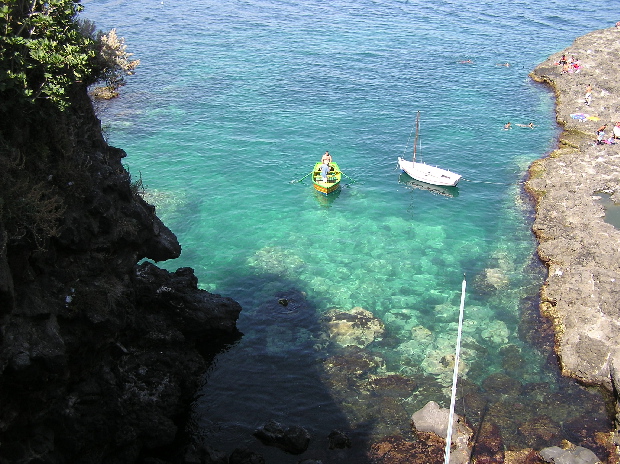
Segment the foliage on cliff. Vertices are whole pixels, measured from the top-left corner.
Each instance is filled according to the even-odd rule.
[[[117,37],[114,30],[107,35],[101,32],[95,33],[94,23],[76,19],[82,7],[76,0],[5,0],[0,3],[0,229],[5,237],[0,242],[0,251],[6,241],[28,241],[37,248],[44,248],[47,239],[59,233],[58,225],[66,206],[61,192],[70,188],[75,194],[89,162],[85,147],[100,136],[100,128],[89,135],[77,132],[78,125],[84,126],[81,116],[89,113],[81,98],[75,98],[91,84],[104,81],[107,85],[122,85],[125,75],[132,73],[138,61],[130,61],[123,39]],[[98,126],[98,121],[89,121],[91,127]],[[82,102],[74,108],[76,100]]]
[[[67,89],[71,84],[93,77],[93,64],[96,54],[93,40],[80,33],[75,17],[82,7],[74,0],[49,0],[45,1],[5,0],[0,8],[0,91],[3,95],[2,102],[3,107],[13,103],[21,104],[43,98],[48,99],[62,108],[67,105]]]
[[[135,69],[139,64],[140,60],[131,60],[130,58],[133,54],[126,51],[126,46],[123,37],[119,37],[116,33],[116,29],[112,29],[108,34],[98,33],[96,40],[98,45],[100,69],[99,81],[104,81],[106,86],[97,88],[106,90],[113,97],[117,96],[119,87],[125,84],[125,76],[133,74]],[[101,93],[94,92],[95,97]]]
[[[116,35],[115,28],[107,34],[101,32],[95,33],[94,24],[88,21],[77,21],[77,14],[83,9],[77,0],[4,0],[0,6],[0,96],[0,112],[6,112],[9,106],[30,103],[43,99],[48,100],[61,109],[66,108],[69,102],[68,93],[70,87],[75,84],[91,84],[102,80],[109,87],[115,89],[122,85],[126,75],[132,74],[140,60],[130,60],[123,38]]]

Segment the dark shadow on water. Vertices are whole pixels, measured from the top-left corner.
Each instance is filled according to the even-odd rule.
[[[409,443],[417,441],[410,425],[411,414],[432,400],[444,407],[450,406],[445,387],[431,374],[399,372],[398,339],[388,332],[379,340],[365,348],[335,346],[329,343],[324,316],[316,312],[321,303],[308,299],[293,279],[275,275],[246,277],[241,284],[233,275],[222,293],[234,295],[244,308],[238,324],[244,336],[227,351],[217,356],[194,408],[195,440],[229,454],[236,448],[247,448],[263,456],[267,464],[296,464],[305,459],[319,460],[324,464],[366,464],[371,462],[368,453],[372,444],[388,436],[400,436]],[[513,450],[561,445],[563,440],[592,449],[605,463],[610,453],[597,438],[597,433],[612,431],[609,395],[597,389],[587,388],[561,376],[553,347],[553,328],[550,322],[540,316],[538,296],[521,301],[520,339],[540,352],[537,361],[546,364],[550,382],[528,381],[529,361],[518,345],[504,345],[497,353],[477,343],[466,346],[484,355],[478,364],[472,364],[466,377],[459,379],[456,412],[464,416],[476,432],[476,454],[485,448],[485,440],[499,440],[503,448]],[[264,445],[253,436],[254,431],[272,419],[285,426],[302,426],[311,434],[309,449],[300,455],[291,455],[277,448]],[[351,439],[351,448],[329,449],[328,435],[334,430],[341,430]],[[489,375],[485,362],[492,359],[498,366],[497,372]]]
[[[410,189],[419,190],[424,190],[436,195],[438,195],[453,198],[459,196],[459,188],[455,186],[456,187],[437,186],[418,181],[412,178],[405,173],[401,173],[399,177],[398,182],[403,185]]]
[[[353,428],[329,386],[323,367],[329,363],[330,355],[323,349],[326,342],[316,308],[292,282],[275,275],[264,275],[244,281],[244,289],[234,296],[244,307],[238,325],[245,336],[226,352],[219,355],[206,377],[204,389],[195,403],[194,414],[195,437],[203,444],[230,454],[235,448],[246,448],[263,456],[267,464],[295,464],[304,459],[320,460],[324,463],[367,463],[368,434],[373,426],[359,423]],[[252,433],[272,419],[285,427],[302,426],[311,434],[309,449],[300,455],[289,454],[275,447],[263,445]],[[329,449],[328,435],[334,430],[339,430],[351,439],[351,448]]]

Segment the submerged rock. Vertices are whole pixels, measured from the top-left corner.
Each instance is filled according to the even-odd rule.
[[[477,434],[476,441],[472,451],[472,461],[478,464],[504,464],[505,460],[504,445],[499,427],[494,423],[486,421],[481,424],[480,429]]]
[[[554,445],[554,447],[544,448],[539,453],[542,458],[547,462],[557,464],[600,464],[601,462],[593,452],[585,448],[579,447],[568,449],[563,449]]]
[[[497,268],[487,268],[484,272],[486,283],[490,286],[497,290],[500,290],[508,286],[510,282],[506,274],[503,269]]]
[[[332,430],[328,436],[329,444],[329,450],[338,449],[351,448],[351,441],[349,437],[344,432],[337,430]]]
[[[356,347],[348,347],[343,353],[332,356],[326,359],[323,363],[323,367],[327,381],[335,391],[347,391],[350,386],[356,386],[360,383],[366,383],[371,376],[375,375],[384,370],[385,365],[385,361],[381,358],[369,352]]]
[[[587,448],[599,456],[605,461],[608,461],[609,456],[616,454],[616,447],[609,443],[612,437],[609,432],[613,427],[612,421],[608,419],[599,417],[599,418],[589,415],[575,418],[562,424],[563,430],[571,443],[578,443],[582,446]]]
[[[369,457],[372,464],[442,464],[444,461],[445,440],[443,440],[435,434],[422,432],[418,434],[418,440],[414,442],[406,440],[401,436],[389,436],[380,441],[373,444],[370,449]]]
[[[510,332],[505,322],[498,320],[493,321],[489,321],[486,325],[485,329],[481,332],[480,336],[485,340],[491,343],[498,345],[503,345],[507,343],[510,335]]]
[[[519,381],[503,373],[496,373],[490,375],[483,380],[482,385],[483,389],[490,395],[495,396],[500,396],[505,395],[514,397],[519,395],[522,390],[522,386]]]
[[[254,432],[254,436],[267,446],[274,446],[288,453],[297,455],[302,453],[307,450],[310,442],[310,434],[304,428],[297,426],[284,427],[277,422],[272,420]]]
[[[382,396],[386,396],[405,399],[412,395],[416,390],[418,385],[415,380],[399,374],[389,374],[382,376],[378,376],[372,377],[369,383],[371,388],[378,394]]]
[[[369,423],[373,423],[372,439],[378,439],[385,436],[405,433],[409,431],[410,409],[413,396],[419,394],[418,381],[404,375],[385,371],[385,361],[369,351],[354,347],[348,347],[340,354],[326,359],[323,364],[323,377],[325,385],[329,387],[332,397],[349,419],[352,428],[360,427],[365,428]],[[439,385],[430,395],[440,393]]]
[[[518,430],[524,437],[529,446],[536,449],[551,445],[560,441],[561,431],[561,426],[546,416],[538,416],[529,420],[520,426]]]
[[[267,464],[263,456],[250,450],[246,448],[237,448],[232,452],[228,462],[228,464]]]
[[[522,450],[513,451],[507,450],[505,453],[505,457],[504,464],[544,464],[544,462],[540,456],[535,450],[529,449],[524,449]]]
[[[331,341],[341,346],[355,346],[363,348],[382,336],[384,332],[384,325],[382,321],[374,316],[370,311],[360,307],[355,307],[348,311],[331,310],[325,316],[326,324]]]
[[[295,277],[299,272],[301,268],[305,265],[304,261],[290,250],[276,246],[266,247],[259,250],[251,257],[247,260],[247,264],[252,267],[257,268],[260,272],[274,274],[282,276],[286,276]]]
[[[522,354],[521,349],[517,346],[512,344],[508,344],[501,347],[499,351],[502,359],[502,367],[508,372],[516,373],[518,371],[523,371],[527,367],[525,359]]]

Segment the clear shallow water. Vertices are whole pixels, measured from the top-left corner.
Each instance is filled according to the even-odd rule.
[[[558,378],[556,363],[541,346],[535,319],[537,293],[545,271],[535,259],[535,241],[530,231],[531,206],[520,187],[528,165],[551,149],[557,134],[551,92],[529,80],[528,72],[550,54],[566,48],[578,36],[609,25],[604,2],[471,2],[371,1],[298,2],[267,0],[197,2],[84,0],[84,15],[106,31],[115,26],[141,64],[119,99],[97,106],[109,143],[127,150],[126,164],[134,177],[141,175],[160,217],[177,235],[184,249],[181,258],[162,265],[172,270],[182,266],[193,267],[204,289],[235,298],[244,308],[238,325],[244,336],[235,346],[218,356],[195,407],[196,435],[227,452],[243,444],[264,454],[270,462],[297,462],[298,458],[261,446],[250,433],[269,419],[306,426],[315,438],[308,454],[328,462],[350,462],[356,450],[384,435],[407,432],[409,415],[430,400],[448,405],[462,276],[468,278],[461,377],[464,385],[459,410],[475,423],[483,417],[499,424],[507,447],[542,446],[519,429],[543,414],[562,428],[550,441],[568,438],[566,424],[579,417],[606,417],[600,398]],[[407,145],[418,109],[421,113],[422,158],[465,176],[458,189],[436,192],[414,187],[396,169],[396,157],[411,154]],[[325,316],[329,310],[349,311],[356,306],[368,310],[385,325],[385,334],[362,350],[343,349],[328,340]],[[348,176],[341,192],[328,199],[315,193],[310,182],[291,183],[303,177],[327,149]],[[326,435],[337,426],[354,436],[354,451],[324,453]],[[505,122],[536,124],[534,129],[501,130]],[[289,307],[278,304],[279,298],[289,299]]]

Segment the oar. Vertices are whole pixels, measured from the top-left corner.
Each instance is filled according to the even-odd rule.
[[[307,174],[300,179],[296,181],[291,181],[291,183],[296,183],[300,182],[310,175],[311,175],[313,171],[311,171],[311,172]]]

